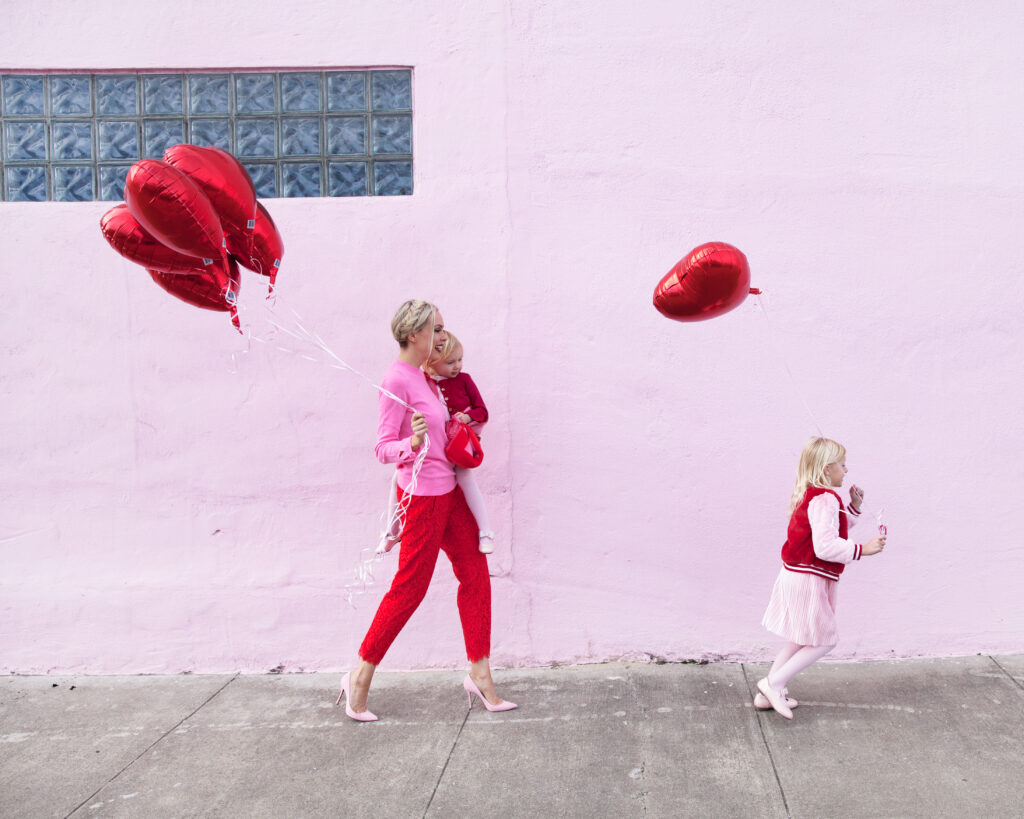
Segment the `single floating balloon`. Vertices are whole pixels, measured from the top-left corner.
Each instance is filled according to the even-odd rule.
[[[653,304],[662,315],[675,320],[685,322],[701,321],[719,316],[739,306],[749,293],[760,293],[756,288],[750,288],[750,269],[745,255],[735,247],[723,242],[708,242],[697,247],[675,265],[661,280],[654,291]]]

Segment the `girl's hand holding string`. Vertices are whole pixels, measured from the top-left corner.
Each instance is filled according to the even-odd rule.
[[[868,556],[878,554],[884,549],[886,541],[886,536],[882,534],[866,543],[862,548],[862,556]],[[852,511],[859,514],[864,498],[864,491],[857,485],[850,486],[850,506]]]
[[[463,423],[468,424],[473,420],[468,414],[460,412],[456,412],[455,415],[456,418]]]
[[[416,451],[421,447],[428,430],[428,424],[422,412],[415,412],[411,419],[411,423],[413,434],[410,440],[411,450]]]

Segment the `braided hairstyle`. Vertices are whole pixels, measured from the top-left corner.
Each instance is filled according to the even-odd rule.
[[[408,344],[408,336],[423,329],[427,324],[432,322],[437,309],[433,304],[424,300],[414,299],[405,302],[397,309],[391,322],[391,327],[394,338],[404,350]]]

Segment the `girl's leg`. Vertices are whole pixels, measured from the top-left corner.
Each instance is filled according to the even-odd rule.
[[[378,665],[392,643],[425,596],[435,567],[451,504],[450,495],[442,496],[419,496],[413,497],[407,513],[399,559],[399,566],[389,590],[383,598],[359,651],[359,655],[365,662],[374,666]]]
[[[455,469],[457,482],[462,491],[468,506],[475,520],[479,533],[491,533],[491,528],[489,518],[483,496],[476,482],[473,470],[459,468]]]
[[[774,676],[793,655],[803,647],[799,644],[794,642],[787,642],[785,646],[779,652],[774,661],[768,674],[769,681],[773,680]]]
[[[486,660],[490,653],[491,601],[490,579],[485,556],[479,552],[476,522],[459,487],[452,494],[453,502],[441,546],[450,560],[459,585],[457,600],[468,659],[473,663]]]
[[[774,665],[768,676],[769,685],[779,691],[783,690],[791,678],[820,659],[833,649],[835,645],[826,645],[824,646],[801,646],[790,658],[784,662],[780,668],[776,669]]]

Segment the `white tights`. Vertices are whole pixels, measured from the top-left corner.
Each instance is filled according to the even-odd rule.
[[[824,656],[833,649],[835,645],[814,646],[788,642],[776,657],[767,677],[769,685],[773,688],[780,691],[786,688],[789,680],[798,673],[802,671]]]
[[[482,493],[477,485],[473,469],[455,468],[456,480],[466,498],[467,504],[475,519],[479,530],[490,533],[491,529],[489,518]]]

